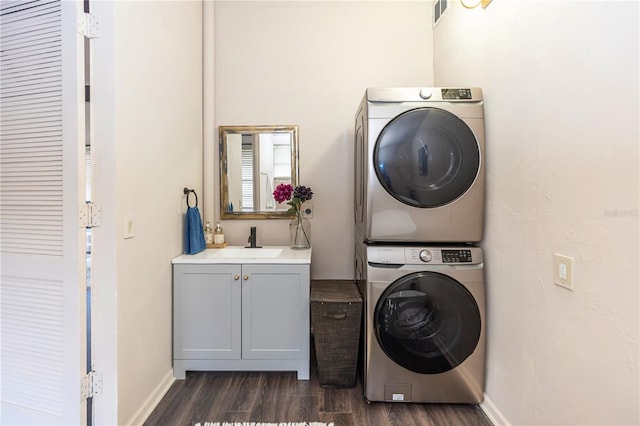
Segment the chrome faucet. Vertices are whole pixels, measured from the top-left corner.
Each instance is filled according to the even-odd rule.
[[[245,248],[262,248],[256,245],[257,240],[256,231],[256,227],[251,227],[250,230],[250,234],[248,240],[248,241],[250,245]]]

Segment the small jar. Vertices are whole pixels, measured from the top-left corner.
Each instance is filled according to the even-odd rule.
[[[217,222],[215,226],[213,237],[213,240],[214,244],[222,244],[225,242],[223,229],[220,222]]]
[[[210,223],[208,221],[205,226],[204,232],[205,242],[207,244],[212,244],[214,240],[214,238]]]

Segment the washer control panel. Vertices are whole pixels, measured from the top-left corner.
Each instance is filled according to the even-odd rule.
[[[441,265],[445,264],[450,265],[479,264],[483,264],[483,253],[481,248],[477,247],[458,247],[444,246],[440,247],[428,246],[367,246],[367,262],[372,263],[395,265]]]
[[[405,247],[405,264],[478,264],[483,262],[481,249],[476,247],[462,248],[442,247]]]
[[[467,249],[458,249],[454,250],[442,250],[442,255],[443,263],[471,263],[472,261],[471,250]]]

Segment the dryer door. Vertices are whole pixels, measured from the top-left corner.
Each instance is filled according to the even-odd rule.
[[[480,150],[479,145],[471,129],[457,116],[447,111],[436,108],[418,108],[401,114],[388,123],[378,137],[374,150],[374,166],[378,180],[388,193],[396,199],[410,206],[424,208],[437,207],[450,203],[462,195],[472,186],[480,169]]]
[[[461,283],[446,275],[434,272],[417,272],[398,279],[385,290],[377,303],[374,314],[374,327],[378,342],[389,358],[405,368],[414,372],[426,374],[435,374],[445,372],[455,368],[474,352],[481,334],[481,318],[479,309],[471,293]]]

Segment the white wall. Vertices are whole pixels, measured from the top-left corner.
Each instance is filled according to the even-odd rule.
[[[203,123],[202,118],[202,2],[196,1],[148,2],[129,1],[125,2],[97,2],[96,11],[104,20],[104,32],[94,48],[96,75],[92,85],[95,89],[96,123],[95,148],[96,152],[97,198],[104,206],[104,227],[96,228],[95,261],[96,322],[101,323],[116,310],[117,336],[105,335],[97,336],[97,357],[102,357],[116,347],[117,359],[114,366],[110,359],[96,367],[105,372],[105,394],[110,398],[117,397],[116,405],[102,406],[102,397],[96,398],[97,418],[108,424],[138,423],[146,417],[146,411],[163,392],[172,379],[171,259],[182,252],[184,215],[186,208],[183,186],[194,188],[202,198]],[[124,222],[128,214],[134,217],[135,233],[134,238],[124,239]]]
[[[465,10],[455,1],[434,31],[435,85],[473,85],[483,87],[486,105],[487,171],[487,212],[485,248],[489,307],[487,396],[507,421],[513,424],[640,424],[638,356],[639,320],[638,263],[639,143],[639,5],[637,1],[493,1],[487,9]],[[552,284],[552,253],[575,257],[575,291],[571,292]]]
[[[213,49],[215,56],[215,94],[214,117],[205,115],[206,132],[219,125],[297,124],[300,130],[300,184],[311,187],[314,192],[312,228],[312,278],[353,278],[353,122],[356,109],[367,87],[386,86],[427,86],[433,84],[431,5],[428,1],[336,2],[315,1],[293,2],[261,1],[257,2],[215,1],[214,46],[205,45],[205,49]],[[246,244],[250,226],[257,226],[259,245],[288,245],[288,220],[253,221],[229,220],[223,222],[227,242],[238,245]],[[214,221],[219,215],[218,184],[214,193],[206,192],[206,220]],[[218,156],[205,158],[205,180],[219,182]],[[205,141],[217,145],[217,139]]]

